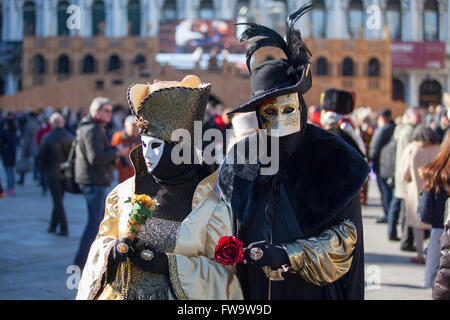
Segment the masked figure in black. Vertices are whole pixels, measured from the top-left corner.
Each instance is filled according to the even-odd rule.
[[[364,267],[363,234],[359,191],[369,172],[366,162],[356,150],[334,135],[307,123],[307,107],[302,96],[309,90],[312,84],[309,59],[310,53],[294,25],[301,16],[310,10],[312,6],[304,6],[288,18],[286,41],[276,32],[264,26],[253,24],[242,34],[241,41],[248,40],[252,43],[247,54],[247,63],[251,76],[253,94],[250,101],[235,110],[230,114],[256,111],[260,129],[267,129],[268,141],[279,145],[279,152],[272,151],[270,158],[279,157],[279,170],[269,175],[260,156],[254,165],[249,159],[253,152],[242,154],[246,164],[231,164],[239,150],[250,150],[252,137],[265,135],[263,130],[238,142],[220,167],[216,191],[232,211],[236,221],[236,232],[246,248],[244,255],[244,263],[238,265],[238,275],[246,299],[364,299]]]

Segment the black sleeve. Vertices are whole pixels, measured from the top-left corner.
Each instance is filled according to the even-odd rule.
[[[335,220],[336,221],[342,221],[349,218],[354,224],[357,231],[357,240],[354,252],[353,253],[353,259],[351,267],[348,273],[343,278],[339,280],[343,286],[343,295],[345,300],[364,300],[365,285],[364,272],[364,260],[363,225],[359,192],[353,198],[340,212]]]

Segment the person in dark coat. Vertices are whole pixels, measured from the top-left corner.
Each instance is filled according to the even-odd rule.
[[[2,161],[6,175],[7,180],[6,189],[8,194],[12,196],[16,195],[15,188],[15,181],[14,168],[16,164],[17,133],[16,123],[13,118],[9,118],[4,122],[2,130],[0,130],[0,140]]]
[[[86,200],[88,209],[88,222],[82,236],[79,248],[73,264],[78,266],[82,269],[86,261],[90,246],[94,240],[101,222],[103,218],[105,209],[106,189],[113,180],[113,172],[114,164],[117,158],[127,155],[128,149],[120,146],[114,147],[111,146],[106,131],[106,126],[111,120],[113,107],[111,103],[107,98],[99,97],[94,99],[90,107],[90,114],[81,121],[77,131],[77,144],[75,154],[75,182],[80,185],[83,194]]]
[[[382,201],[384,213],[384,217],[377,220],[378,223],[387,223],[387,220],[390,204],[393,198],[394,184],[387,179],[382,177],[380,173],[381,168],[380,158],[382,150],[388,144],[392,137],[396,126],[392,118],[392,113],[390,109],[385,109],[379,113],[377,118],[378,124],[378,129],[375,133],[371,143],[369,159],[373,164],[373,170],[377,177],[377,181],[382,198]]]
[[[293,299],[316,300],[364,299],[364,258],[362,222],[359,192],[369,173],[369,167],[358,151],[340,138],[322,129],[307,123],[307,107],[302,97],[310,88],[312,83],[308,50],[294,24],[305,13],[310,10],[311,6],[305,6],[289,17],[287,43],[271,29],[261,26],[252,26],[243,33],[241,41],[261,36],[248,51],[248,68],[251,72],[252,99],[230,114],[257,111],[260,131],[241,140],[233,147],[220,167],[216,191],[231,210],[236,220],[236,233],[246,249],[243,263],[238,264],[238,275],[246,299],[255,300],[276,299],[287,300]],[[259,151],[267,146],[264,142],[265,131],[272,161],[267,163],[261,153],[254,163],[250,157],[254,154],[252,140],[261,138]],[[272,50],[266,51],[269,44],[277,47]],[[245,150],[244,154],[236,154],[240,150]]]
[[[39,169],[43,172],[52,197],[53,205],[51,220],[48,230],[49,233],[55,233],[59,226],[59,231],[58,235],[64,236],[68,236],[68,227],[63,203],[64,191],[64,176],[61,170],[61,164],[67,160],[69,155],[74,136],[64,128],[65,122],[64,118],[60,113],[55,113],[50,116],[49,122],[52,129],[50,133],[44,137],[38,151],[37,162]]]
[[[444,227],[446,211],[446,203],[450,194],[450,183],[449,179],[450,169],[450,134],[446,134],[439,153],[435,160],[419,169],[419,173],[424,182],[424,187],[419,202],[417,213],[422,222],[433,225],[432,226],[427,252],[425,274],[425,288],[431,288],[434,286],[437,273],[438,273],[441,248],[441,237],[445,237],[444,232]],[[445,256],[445,250],[443,251]]]
[[[35,158],[38,152],[37,135],[40,128],[40,125],[37,119],[37,115],[33,112],[30,112],[27,117],[27,120],[24,127],[24,130],[21,135],[22,142],[21,151],[21,158],[26,158],[33,162],[33,175],[34,180],[38,180],[38,173],[36,167],[36,163]],[[25,181],[26,172],[21,172],[18,184],[23,185]]]
[[[362,137],[358,135],[351,122],[348,115],[351,114],[354,108],[354,98],[351,92],[334,88],[330,88],[323,93],[321,99],[321,122],[323,129],[341,138],[346,142],[353,147],[364,157],[366,156],[366,151]]]

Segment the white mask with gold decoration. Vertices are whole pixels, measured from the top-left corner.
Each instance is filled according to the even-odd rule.
[[[277,97],[271,101],[264,104],[259,108],[259,113],[262,119],[262,128],[267,130],[269,136],[277,137],[281,137],[290,135],[300,131],[301,127],[301,123],[300,102],[297,94],[290,94]]]

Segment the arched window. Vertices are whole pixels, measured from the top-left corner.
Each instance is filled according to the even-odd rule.
[[[369,61],[368,66],[368,76],[371,77],[379,77],[380,75],[380,63],[378,59],[374,58],[373,58]]]
[[[94,73],[96,70],[95,60],[93,56],[92,55],[88,55],[84,57],[83,62],[83,67],[82,72],[83,74],[87,74]]]
[[[129,30],[129,35],[131,35],[135,36],[140,35],[141,20],[141,16],[140,5],[139,0],[129,0],[128,5],[128,21],[130,29]]]
[[[142,54],[140,54],[136,56],[134,62],[135,65],[145,65],[146,61],[145,55],[144,57]]]
[[[360,31],[362,30],[364,23],[364,16],[363,5],[361,0],[351,0],[351,2],[349,3],[347,19],[348,27],[348,32],[351,38],[355,38],[359,37]]]
[[[92,9],[92,35],[96,36],[102,33],[104,34],[105,14],[105,8],[104,1],[100,0],[96,0],[93,4]]]
[[[420,102],[420,106],[428,107],[431,105],[437,105],[441,104],[442,100],[442,87],[439,82],[438,82],[434,80],[426,80],[421,84],[420,89],[420,96],[419,100]]]
[[[402,17],[401,4],[400,0],[389,0],[387,4],[386,11],[386,22],[389,28],[390,36],[392,40],[396,41],[401,40],[402,28]]]
[[[41,55],[37,54],[33,59],[33,69],[32,67],[33,74],[41,75],[45,74],[46,70],[46,64],[44,59]]]
[[[354,63],[352,59],[348,57],[344,59],[342,66],[342,75],[345,76],[354,76]]]
[[[57,34],[60,36],[65,35],[69,35],[69,30],[67,26],[67,21],[70,15],[67,13],[67,9],[69,6],[69,2],[67,1],[59,1],[57,7],[57,17],[58,23],[57,25],[58,29]]]
[[[108,71],[115,71],[120,70],[121,66],[121,62],[120,58],[116,55],[112,55],[109,60],[108,69]]]
[[[424,41],[439,41],[439,3],[435,0],[428,0],[425,2],[424,9],[423,19]]]
[[[66,55],[61,55],[58,60],[58,74],[62,75],[66,75],[70,73],[70,61],[68,56]]]
[[[319,58],[318,58],[316,66],[316,75],[319,76],[328,76],[328,62],[326,58],[325,57],[321,57]]]
[[[36,14],[35,5],[33,1],[26,1],[23,6],[23,27],[24,32],[23,32],[25,36],[34,36],[36,31]]]
[[[162,12],[162,22],[171,22],[177,20],[177,7],[176,0],[165,0],[163,5]]]
[[[315,0],[313,3],[314,7],[311,13],[311,25],[312,37],[317,38],[325,38],[326,36],[326,9],[325,4],[323,0]]]
[[[199,18],[202,19],[209,20],[214,19],[215,15],[215,12],[212,0],[201,0],[199,10]]]
[[[404,87],[403,82],[397,79],[393,79],[392,86],[392,98],[395,102],[397,100],[399,101],[403,101],[404,103]]]

